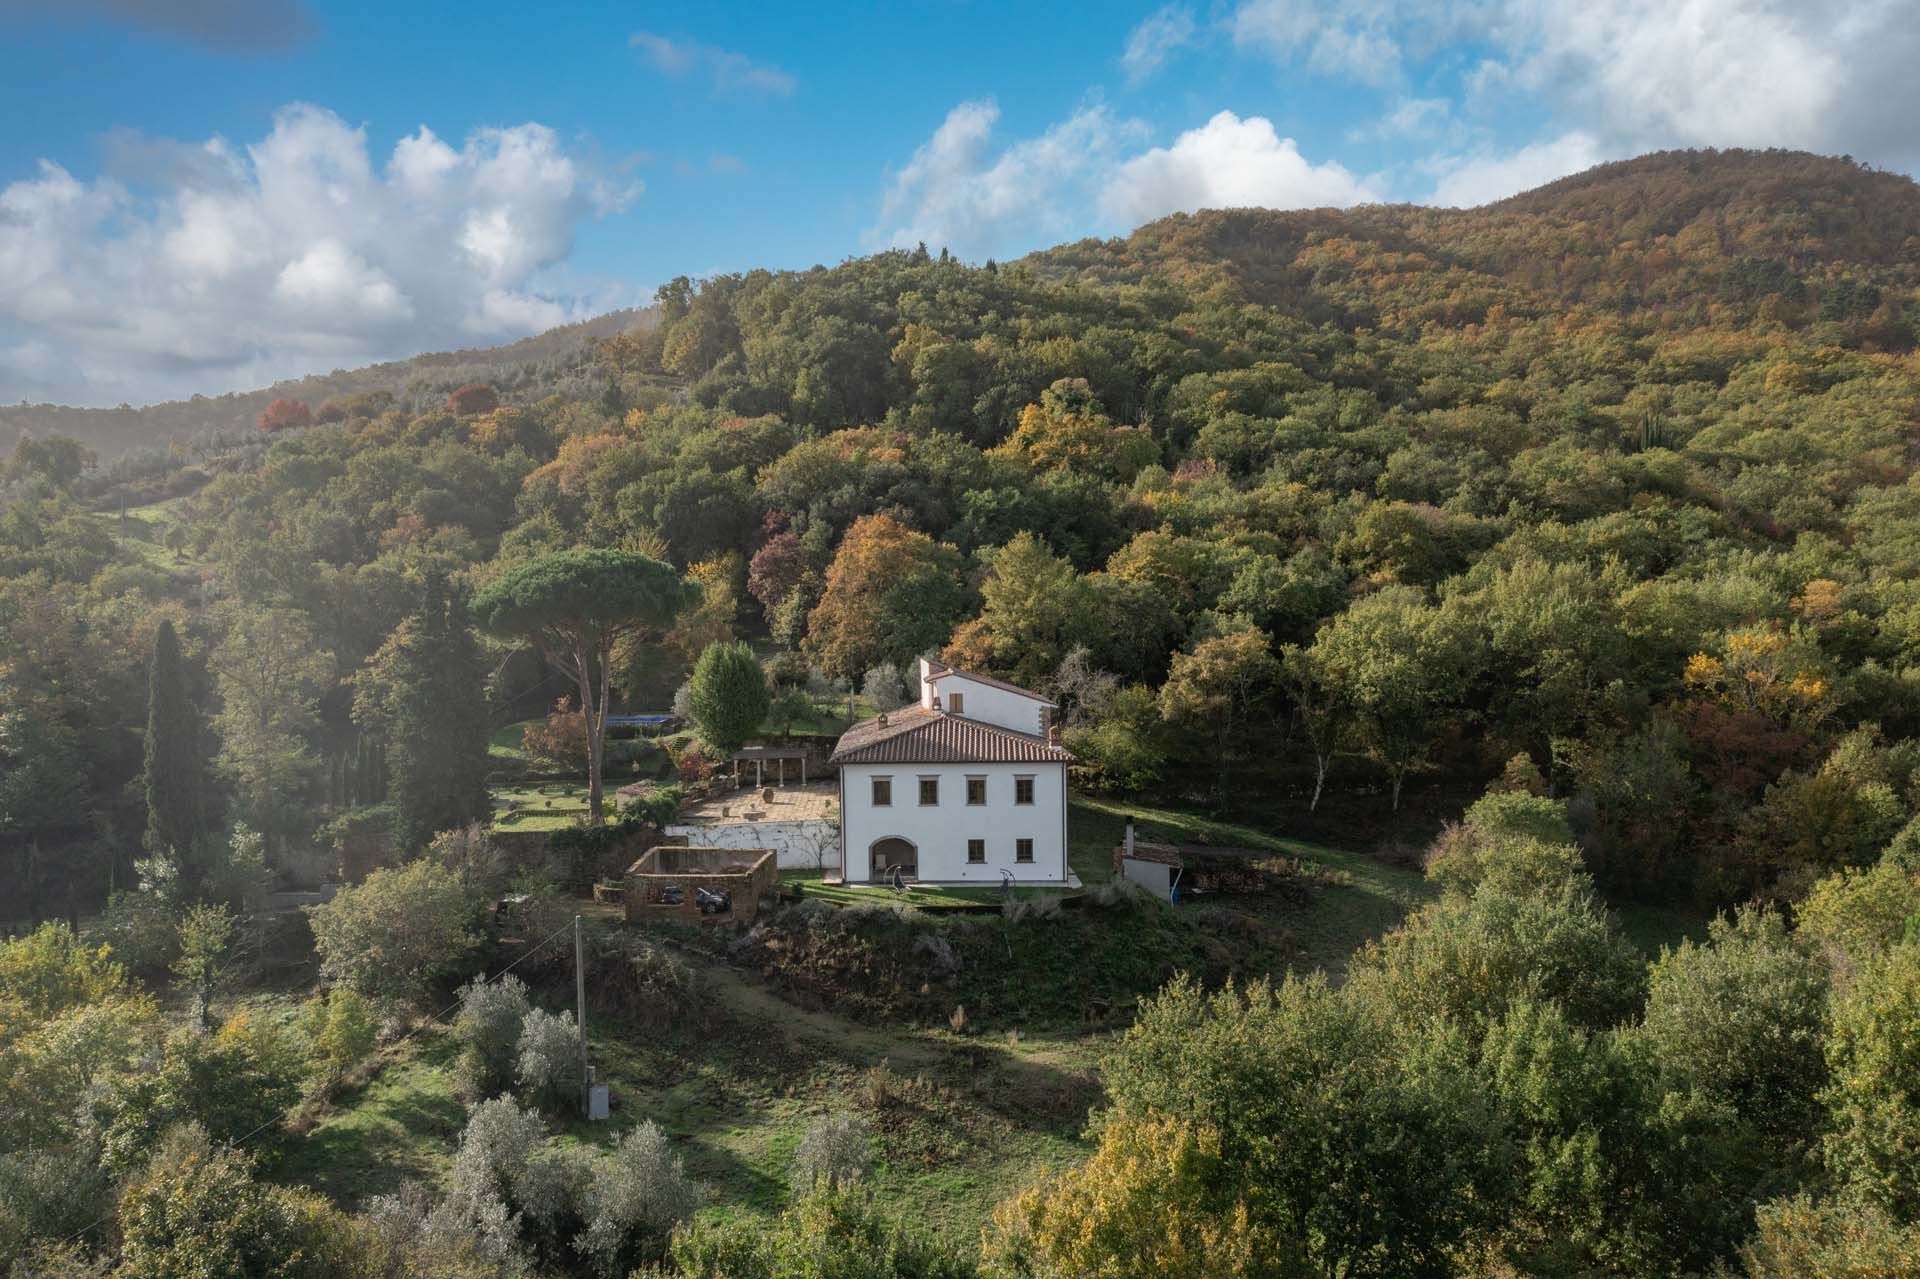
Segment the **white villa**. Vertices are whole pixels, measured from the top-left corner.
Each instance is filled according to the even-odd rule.
[[[919,703],[855,724],[841,737],[830,759],[839,768],[840,868],[845,882],[890,882],[895,875],[929,884],[996,886],[1008,880],[1025,885],[1075,886],[1067,855],[1067,767],[1074,757],[1060,744],[1051,701],[1029,690],[922,658]]]

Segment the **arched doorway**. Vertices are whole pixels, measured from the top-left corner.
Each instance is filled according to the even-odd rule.
[[[917,848],[912,842],[900,837],[888,837],[875,841],[871,846],[871,879],[876,882],[890,879],[896,868],[905,877],[911,878],[917,876]]]

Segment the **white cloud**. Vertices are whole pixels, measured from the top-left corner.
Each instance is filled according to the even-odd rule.
[[[953,108],[935,132],[895,176],[881,204],[880,223],[867,237],[876,246],[909,247],[919,241],[975,258],[1033,246],[1041,239],[1085,230],[1081,218],[1090,202],[1091,184],[1111,168],[1116,146],[1139,131],[1137,124],[1116,121],[1103,105],[1086,106],[1035,138],[1016,141],[996,151],[992,134],[1001,112],[991,100],[963,103]]]
[[[519,336],[584,314],[585,301],[546,286],[571,251],[575,227],[597,210],[629,202],[638,188],[610,188],[539,124],[477,131],[456,149],[424,127],[398,143],[382,168],[375,167],[363,132],[317,106],[291,105],[278,113],[266,138],[241,149],[224,142],[151,144],[136,151],[180,156],[130,185],[108,174],[86,181],[44,160],[37,174],[0,188],[0,328],[21,338],[0,360],[0,399],[37,398],[103,403],[233,389],[340,364]]]
[[[744,54],[692,41],[676,40],[655,33],[640,31],[629,37],[629,45],[662,74],[678,79],[698,73],[707,77],[714,92],[778,96],[791,95],[797,88],[796,78],[778,67],[756,62]]]
[[[1104,194],[1104,208],[1118,222],[1130,226],[1178,211],[1226,207],[1344,207],[1379,198],[1378,191],[1334,161],[1316,165],[1304,158],[1293,138],[1279,138],[1271,122],[1263,117],[1240,118],[1230,111],[1221,111],[1200,128],[1185,131],[1170,147],[1156,147],[1121,164]]]
[[[1608,152],[1592,135],[1575,130],[1548,141],[1531,144],[1506,152],[1482,151],[1463,156],[1442,156],[1428,166],[1439,174],[1437,184],[1427,203],[1443,206],[1468,207],[1499,200],[1618,157]]]
[[[1532,135],[1536,157],[1577,131],[1611,154],[1675,146],[1782,146],[1853,154],[1893,167],[1920,164],[1920,135],[1910,125],[1920,107],[1920,26],[1911,0],[1428,0],[1241,0],[1229,20],[1235,43],[1281,64],[1395,90],[1401,97],[1447,82],[1460,55],[1471,48],[1484,61],[1461,77],[1460,105],[1479,120],[1482,138],[1511,137],[1517,122]]]
[[[993,101],[960,103],[893,178],[882,200],[879,222],[867,235],[873,247],[910,247],[919,241],[973,258],[1023,251],[1095,229],[1118,233],[1168,213],[1212,207],[1261,206],[1283,208],[1342,206],[1379,198],[1376,187],[1335,163],[1313,164],[1264,117],[1241,118],[1226,110],[1177,138],[1172,145],[1136,150],[1148,134],[1139,121],[1117,119],[1102,105],[1087,106],[1035,137],[1002,143],[993,136],[1000,112]]]
[[[1284,62],[1303,60],[1310,69],[1329,76],[1352,78],[1371,85],[1386,85],[1400,78],[1403,68],[1402,42],[1409,35],[1411,6],[1394,4],[1384,0],[1245,0],[1235,10],[1229,23],[1237,46],[1261,50]]]
[[[1167,5],[1145,18],[1130,33],[1121,60],[1129,82],[1136,85],[1148,79],[1177,51],[1193,42],[1197,29],[1193,13],[1187,8],[1177,5]]]
[[[1508,0],[1501,40],[1515,84],[1543,97],[1594,130],[1638,149],[1650,145],[1783,146],[1860,153],[1898,163],[1920,159],[1910,122],[1920,106],[1920,24],[1911,4],[1890,0],[1623,0],[1605,5],[1562,0]]]
[[[1453,104],[1449,99],[1437,97],[1400,99],[1386,113],[1373,121],[1348,129],[1347,140],[1355,142],[1415,138],[1428,138],[1457,129],[1453,114]]]

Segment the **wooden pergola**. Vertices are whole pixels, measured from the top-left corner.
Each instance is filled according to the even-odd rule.
[[[777,784],[782,786],[786,784],[785,771],[788,760],[797,760],[799,764],[800,784],[806,784],[807,753],[804,749],[793,747],[750,746],[735,752],[732,758],[737,784],[740,776],[741,765],[745,762],[753,762],[756,772],[755,788],[764,786],[764,767],[767,762],[778,763]]]

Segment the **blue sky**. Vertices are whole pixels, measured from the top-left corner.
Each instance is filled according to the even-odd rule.
[[[743,6],[487,3],[392,5],[296,0],[0,0],[0,111],[11,125],[0,133],[0,401],[133,402],[261,385],[272,378],[446,347],[491,343],[646,297],[661,279],[762,266],[801,267],[920,239],[976,260],[1130,227],[1175,210],[1226,205],[1342,206],[1376,199],[1478,204],[1602,161],[1662,146],[1778,145],[1844,153],[1911,172],[1920,24],[1892,0],[1466,0],[1210,0],[1206,3],[1025,5],[957,2]]]

